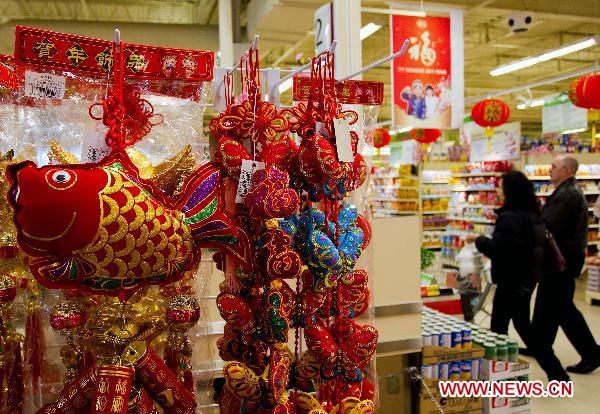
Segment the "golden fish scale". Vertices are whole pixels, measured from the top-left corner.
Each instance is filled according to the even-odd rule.
[[[98,276],[122,278],[143,278],[168,271],[176,261],[181,261],[192,251],[193,243],[189,227],[183,221],[184,217],[181,212],[165,209],[154,201],[138,186],[121,173],[110,168],[104,168],[111,182],[100,194],[102,206],[100,227],[96,239],[80,252],[82,257],[98,267]]]

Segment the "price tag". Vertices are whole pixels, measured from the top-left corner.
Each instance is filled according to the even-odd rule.
[[[227,69],[222,67],[214,67],[213,88],[213,111],[218,112],[216,113],[225,111],[226,107],[225,94],[225,84],[224,79],[227,73]]]
[[[265,163],[251,160],[242,160],[241,170],[240,175],[239,182],[236,195],[235,203],[243,203],[244,196],[251,190],[251,182],[254,172],[261,170],[265,168]]]
[[[40,73],[29,71],[25,71],[25,95],[30,97],[52,99],[63,99],[65,91],[66,79],[64,76],[55,75],[47,73]]]
[[[333,120],[335,133],[337,150],[338,160],[344,162],[354,162],[354,155],[352,149],[350,133],[350,127],[347,119],[343,118],[337,118]]]
[[[82,144],[81,163],[95,163],[99,162],[111,152],[111,148],[107,145],[105,140],[106,128],[98,126],[94,131],[89,132],[84,135]]]

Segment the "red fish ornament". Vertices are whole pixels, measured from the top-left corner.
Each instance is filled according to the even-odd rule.
[[[43,285],[50,288],[79,288],[95,294],[118,295],[123,292],[132,291],[147,284],[164,284],[176,281],[199,261],[200,247],[209,246],[220,248],[235,256],[242,265],[250,266],[251,248],[248,236],[224,209],[220,191],[221,171],[212,164],[206,164],[192,173],[184,183],[180,198],[167,197],[150,182],[140,178],[138,170],[124,151],[115,151],[100,163],[80,165],[56,165],[39,167],[29,160],[9,167],[6,171],[12,186],[9,195],[18,232],[18,242],[26,254],[33,257],[30,268],[36,279]]]

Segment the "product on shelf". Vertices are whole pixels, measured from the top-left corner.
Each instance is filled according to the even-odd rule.
[[[587,291],[593,292],[600,293],[600,257],[595,257],[588,263],[588,274]]]

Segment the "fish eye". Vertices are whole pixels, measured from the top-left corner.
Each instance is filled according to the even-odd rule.
[[[68,171],[62,170],[61,170],[54,172],[52,175],[52,180],[58,184],[63,184],[67,182],[71,179],[71,175]]]
[[[50,169],[46,174],[46,181],[49,186],[57,190],[64,190],[69,188],[73,186],[77,180],[77,176],[75,172],[70,170],[60,169]]]

